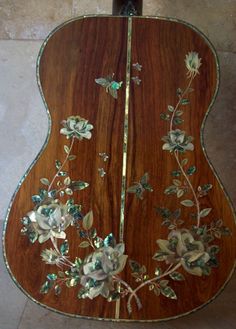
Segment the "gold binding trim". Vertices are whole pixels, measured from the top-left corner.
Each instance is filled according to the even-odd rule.
[[[53,30],[52,30],[43,43],[38,55],[36,67],[36,74],[38,86],[45,108],[48,119],[48,132],[44,143],[38,154],[24,174],[21,178],[11,199],[8,206],[4,222],[2,237],[3,251],[3,256],[6,268],[11,278],[15,284],[27,297],[38,305],[46,309],[54,312],[58,314],[67,316],[72,318],[85,319],[102,320],[107,322],[111,321],[129,323],[127,322],[154,323],[177,319],[201,309],[214,300],[225,288],[233,274],[236,267],[236,260],[234,265],[225,282],[215,295],[204,304],[190,311],[171,317],[147,320],[141,319],[142,320],[122,318],[121,319],[96,317],[68,313],[60,311],[52,307],[48,306],[37,300],[28,293],[18,282],[11,271],[6,256],[5,239],[5,235],[7,227],[10,210],[18,191],[34,165],[42,154],[48,143],[51,131],[51,127],[52,123],[49,109],[44,97],[40,80],[39,67],[42,54],[49,40],[57,31],[74,21],[99,17],[102,18],[121,18],[120,16],[104,15],[98,14],[96,15],[87,15],[76,17],[66,21],[58,26]],[[201,145],[207,161],[221,187],[230,206],[236,223],[236,214],[231,200],[221,181],[206,152],[203,137],[203,133],[206,121],[218,94],[219,86],[219,74],[220,70],[219,65],[219,61],[214,47],[208,38],[197,28],[191,24],[176,18],[168,18],[160,16],[146,16],[133,17],[133,19],[152,19],[170,21],[178,23],[188,27],[197,33],[204,40],[211,50],[215,58],[217,77],[216,89],[202,123],[200,134]]]
[[[132,30],[132,18],[130,17],[128,18],[127,39],[127,47],[126,70],[126,79],[125,102],[125,113],[124,122],[123,145],[123,149],[122,170],[122,174],[121,197],[120,219],[119,234],[119,241],[123,243],[124,233],[125,207],[126,190],[127,168],[127,158],[128,140],[129,118],[129,110],[130,88],[130,83],[131,61],[131,52]],[[119,319],[120,313],[120,297],[116,302],[115,319]]]
[[[122,174],[122,179],[121,198],[120,221],[119,238],[120,242],[123,242],[124,232],[124,222],[125,202],[126,192],[127,158],[128,139],[129,119],[129,109],[130,87],[130,82],[131,60],[131,48],[132,26],[132,19],[130,16],[128,19],[127,48],[127,52],[126,69],[126,80],[125,103],[125,113],[124,124],[123,147],[123,151]]]

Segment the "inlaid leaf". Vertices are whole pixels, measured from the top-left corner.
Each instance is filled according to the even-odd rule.
[[[179,170],[175,170],[171,172],[171,175],[174,177],[179,177],[181,175],[181,171]]]
[[[159,252],[156,252],[152,258],[155,260],[160,261],[164,261],[166,257],[168,254],[167,252],[157,251]]]
[[[155,270],[155,274],[156,276],[160,276],[162,273],[162,269],[159,267],[158,266]]]
[[[168,286],[164,288],[160,288],[162,289],[160,290],[162,295],[168,298],[173,299],[177,299],[177,297],[173,289]]]
[[[57,275],[55,274],[48,274],[47,277],[47,279],[51,281],[55,281],[57,279]]]
[[[92,228],[89,232],[89,236],[94,239],[97,235],[97,231],[96,228]]]
[[[156,211],[159,215],[160,214],[163,219],[167,219],[171,216],[171,212],[168,208],[158,207],[157,206]]]
[[[183,111],[181,110],[179,110],[175,112],[176,117],[177,116],[181,116],[183,113]]]
[[[57,193],[57,191],[58,190],[54,189],[48,192],[48,196],[51,198],[55,198]]]
[[[76,159],[76,155],[69,155],[68,160],[71,161],[75,160]]]
[[[158,296],[159,296],[161,292],[161,291],[158,287],[154,287],[153,291],[157,297]]]
[[[43,294],[47,294],[50,289],[53,285],[53,281],[47,281],[41,286],[40,291],[40,293]]]
[[[181,162],[182,167],[183,166],[187,164],[188,163],[188,159],[186,158],[184,158]]]
[[[181,209],[180,208],[176,209],[172,214],[172,217],[176,219],[178,219],[180,217],[181,213]]]
[[[182,124],[184,121],[183,119],[177,116],[175,116],[173,120],[173,123],[176,125]]]
[[[87,241],[82,241],[79,245],[80,248],[86,248],[90,246],[90,243]]]
[[[76,258],[74,264],[78,270],[79,268],[80,270],[81,265],[82,267],[83,262],[81,258],[77,257]]]
[[[89,211],[84,217],[82,223],[83,227],[85,230],[89,230],[92,227],[93,223],[93,211]]]
[[[69,280],[66,281],[66,284],[68,288],[73,287],[77,285],[79,280],[76,276],[75,278],[73,278]]]
[[[179,189],[177,192],[177,197],[179,198],[183,196],[184,194],[184,190],[183,189]]]
[[[73,195],[73,190],[69,188],[66,188],[65,191],[66,194],[69,195]]]
[[[185,200],[184,200],[180,202],[181,204],[187,207],[191,207],[195,205],[194,204],[192,200],[187,200],[189,199]]]
[[[58,285],[57,284],[54,288],[54,292],[56,296],[60,295],[60,294],[62,290],[60,286]]]
[[[181,88],[178,88],[177,91],[177,96],[181,96],[183,92]]]
[[[60,248],[60,251],[63,256],[68,254],[69,250],[69,245],[67,240],[66,240],[61,244]]]
[[[212,208],[204,208],[206,209],[202,209],[200,212],[200,216],[201,218],[205,217],[211,212]]]
[[[41,177],[40,182],[45,185],[50,185],[50,183],[48,179],[46,178],[42,178]]]
[[[174,112],[174,107],[170,105],[168,105],[168,111],[170,112]]]
[[[169,121],[170,119],[170,115],[165,113],[161,113],[160,116],[161,119],[164,120]]]
[[[162,288],[167,287],[167,286],[169,282],[169,280],[161,280],[159,283],[160,287]]]
[[[194,89],[192,88],[188,88],[187,93],[190,93],[194,91]]]
[[[181,186],[182,185],[181,181],[177,179],[173,179],[173,184],[176,186]]]
[[[111,232],[110,234],[106,236],[103,242],[104,244],[104,246],[109,247],[115,248],[113,247],[116,245],[116,241],[114,236]]]
[[[168,195],[171,194],[175,194],[177,190],[177,187],[174,185],[170,185],[172,186],[168,186],[164,191],[164,193]]]
[[[184,276],[180,273],[176,271],[174,273],[173,271],[170,275],[169,273],[170,278],[176,281],[181,281],[185,280]]]
[[[67,175],[68,173],[64,171],[60,171],[58,174],[58,176],[62,176],[63,177]]]
[[[72,181],[71,186],[70,184],[70,188],[74,190],[75,191],[83,190],[84,189],[88,187],[89,185],[89,183],[82,181]]]
[[[181,101],[181,105],[186,105],[190,103],[191,102],[187,99],[182,99]]]
[[[38,195],[33,195],[31,198],[34,203],[40,203],[42,200],[40,196]]]
[[[64,184],[66,185],[70,185],[71,181],[70,177],[66,177],[64,180]]]
[[[221,248],[217,245],[211,245],[209,248],[209,252],[211,255],[215,255],[219,253],[220,249]]]
[[[61,163],[59,160],[56,160],[55,163],[56,170],[57,168],[59,170],[60,169],[62,164]]]
[[[202,190],[206,192],[210,190],[210,188],[211,190],[213,186],[211,185],[213,184],[205,184],[201,187],[202,189]]]
[[[63,278],[65,277],[65,273],[61,271],[58,271],[58,277]]]
[[[94,240],[94,244],[96,248],[100,248],[103,247],[103,239],[102,238],[97,236]]]
[[[120,297],[120,292],[116,291],[113,292],[112,291],[107,300],[110,302],[118,300]]]
[[[137,272],[138,274],[141,268],[141,265],[137,262],[133,260],[129,260],[129,265],[132,271],[133,272]]]
[[[196,167],[194,166],[192,166],[187,169],[187,174],[190,175],[191,175],[196,172]]]
[[[64,150],[66,154],[69,154],[70,150],[68,146],[66,145],[64,145]]]

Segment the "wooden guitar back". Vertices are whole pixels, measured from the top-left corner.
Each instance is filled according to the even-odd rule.
[[[216,95],[219,76],[215,53],[207,40],[193,28],[185,24],[171,20],[151,18],[88,17],[70,21],[59,28],[44,43],[39,60],[38,80],[51,120],[48,142],[41,154],[19,186],[8,214],[5,231],[5,250],[6,262],[12,277],[19,286],[30,298],[49,308],[69,315],[108,319],[156,321],[182,315],[197,309],[215,297],[231,276],[235,260],[235,222],[232,209],[223,189],[203,151],[203,123]],[[41,294],[40,289],[49,273],[57,273],[60,268],[43,262],[40,256],[43,250],[53,248],[50,239],[41,244],[37,241],[32,244],[27,237],[21,234],[22,224],[21,219],[34,208],[31,198],[42,186],[40,179],[45,177],[51,182],[55,173],[55,160],[62,162],[66,155],[64,145],[69,147],[70,143],[61,132],[62,122],[71,116],[79,116],[89,121],[93,126],[91,139],[75,140],[70,153],[78,156],[72,161],[67,161],[63,169],[75,181],[88,182],[89,186],[72,194],[76,203],[82,205],[81,214],[85,214],[92,210],[98,236],[104,238],[112,232],[117,242],[125,244],[126,265],[119,275],[120,298],[109,303],[101,294],[93,299],[88,298],[78,299],[78,287],[63,287],[60,296],[51,292]],[[74,225],[66,229],[70,259],[73,263],[76,257],[83,259],[93,251],[88,248],[78,248],[83,239]],[[194,77],[187,93],[182,95],[189,81],[185,61],[186,53],[197,52],[201,61],[198,74]],[[123,82],[121,86],[115,85],[104,88],[94,80],[109,77],[116,83]],[[143,285],[136,293],[143,307],[141,308],[129,289],[122,288],[123,281],[135,290],[138,286]],[[207,263],[211,269],[211,273],[190,273],[198,268],[205,268]],[[161,241],[169,241],[173,237],[179,248],[165,244],[166,250]],[[212,241],[206,241],[199,229],[207,231],[208,237],[212,234]],[[64,203],[72,196],[60,194],[60,201]],[[177,269],[172,277],[168,275],[168,267]],[[186,259],[191,263],[188,272],[185,267]],[[218,264],[213,265],[214,248]],[[172,264],[169,258],[173,253],[176,260]],[[117,99],[111,96],[112,91],[117,93]],[[174,108],[180,99],[179,109]],[[193,140],[186,140],[187,136],[192,136]],[[175,123],[170,127],[172,118]],[[187,241],[182,237],[186,233]],[[161,259],[160,252],[164,252]]]

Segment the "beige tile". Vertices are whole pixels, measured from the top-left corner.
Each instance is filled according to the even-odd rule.
[[[66,325],[67,319],[66,317],[53,312],[41,307],[35,303],[31,301],[28,301],[21,320],[18,328],[16,329],[66,329]],[[15,329],[17,328],[13,328],[11,329]]]
[[[235,36],[236,30],[236,0],[191,0],[193,1],[185,0],[178,1],[174,0],[147,0],[143,2],[143,14],[148,15],[155,15],[175,17],[186,21],[196,26],[197,27],[208,36],[216,48],[223,51],[236,51],[236,40]]]
[[[2,256],[2,244],[0,244],[0,274],[1,272],[0,279],[0,329],[15,329],[17,328],[26,303],[26,297],[16,286],[11,279],[5,266]],[[0,221],[0,237],[2,234],[2,224]]]
[[[0,38],[7,39],[40,39],[45,38],[48,33],[61,22],[70,18],[72,13],[72,0],[42,0],[38,1],[32,0],[15,0],[11,1],[7,0],[0,0]]]
[[[44,0],[40,1],[30,0],[15,0],[13,1],[5,0],[0,1],[0,38],[11,39],[42,39],[55,27],[62,22],[74,16],[78,16],[86,14],[112,14],[112,0],[98,0],[94,1],[80,0]],[[224,51],[236,51],[235,29],[236,15],[236,4],[235,0],[224,1],[206,0],[193,1],[185,0],[180,1],[168,0],[145,0],[143,6],[143,15],[156,15],[176,17],[187,21],[195,25],[207,35],[213,43],[217,49]]]
[[[220,177],[235,206],[236,206],[236,186],[235,182],[236,162],[236,108],[235,104],[236,76],[236,55],[231,53],[219,52],[220,65],[221,69],[221,81],[219,93],[206,122],[204,135],[205,137],[205,144],[207,153],[212,163]]]
[[[96,0],[92,1],[82,0],[73,0],[73,16],[77,16],[91,14],[111,14],[112,12],[112,0]]]
[[[1,74],[0,83],[0,122],[1,126],[0,133],[0,155],[0,175],[1,187],[0,210],[0,218],[2,219],[5,215],[8,204],[21,176],[23,175],[43,145],[46,136],[48,123],[45,109],[43,104],[37,87],[35,69],[37,55],[42,41],[25,42],[21,41],[0,41],[0,70]]]

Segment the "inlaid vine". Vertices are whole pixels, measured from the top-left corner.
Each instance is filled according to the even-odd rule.
[[[178,99],[175,106],[167,105],[167,113],[161,113],[161,119],[165,121],[169,124],[167,135],[162,138],[164,143],[162,147],[163,151],[169,152],[176,162],[176,166],[171,173],[173,183],[165,188],[164,193],[169,196],[174,195],[178,199],[180,204],[178,208],[173,210],[165,207],[156,207],[157,214],[162,218],[162,225],[167,227],[169,231],[166,239],[157,239],[157,244],[158,248],[152,259],[157,262],[156,270],[152,279],[147,273],[146,267],[134,261],[129,261],[133,276],[139,284],[130,295],[128,299],[128,309],[131,314],[132,308],[131,304],[133,296],[142,288],[146,286],[158,296],[161,295],[171,299],[177,299],[177,295],[171,286],[171,281],[185,281],[184,271],[194,276],[210,275],[213,268],[218,266],[217,255],[220,249],[216,241],[224,235],[230,235],[230,230],[223,225],[223,221],[220,219],[210,221],[203,221],[211,212],[213,208],[202,208],[200,199],[206,196],[213,187],[209,182],[195,188],[192,183],[191,177],[198,170],[194,164],[188,165],[189,160],[186,154],[194,151],[193,137],[188,135],[185,131],[175,128],[184,122],[183,116],[186,107],[190,102],[188,97],[190,93],[194,91],[191,86],[194,79],[199,73],[199,69],[201,65],[201,60],[196,52],[191,52],[186,55],[185,62],[187,70],[187,85],[184,90],[178,87],[177,92]],[[181,212],[182,206],[191,209],[190,217],[194,220],[194,225],[187,228]],[[185,194],[191,194],[191,198],[185,198]],[[177,271],[182,268],[181,272]]]
[[[68,172],[64,170],[66,162],[76,160],[76,155],[71,154],[74,143],[86,139],[91,139],[93,127],[88,121],[78,116],[71,116],[62,122],[63,127],[59,132],[71,141],[69,145],[64,145],[65,157],[63,161],[57,160],[55,162],[56,172],[51,181],[47,178],[41,178],[39,182],[47,188],[40,188],[39,193],[32,196],[32,200],[35,204],[34,209],[26,214],[22,221],[23,227],[21,231],[24,235],[27,235],[31,243],[35,243],[37,241],[41,244],[49,240],[51,241],[52,247],[43,250],[41,254],[42,261],[50,265],[56,265],[60,269],[56,272],[47,274],[46,280],[42,285],[40,291],[43,295],[53,290],[57,296],[61,293],[63,286],[68,288],[79,287],[78,294],[78,298],[87,298],[92,299],[100,295],[110,301],[116,300],[129,294],[134,293],[138,307],[141,307],[141,303],[131,287],[117,275],[124,269],[128,257],[125,253],[125,247],[124,243],[117,243],[113,234],[111,233],[103,239],[98,235],[95,227],[93,227],[93,212],[89,211],[84,217],[82,213],[82,205],[76,204],[74,198],[72,198],[74,192],[87,188],[89,184],[81,180],[74,180],[70,177]],[[87,256],[83,259],[78,256],[72,261],[69,256],[69,243],[66,237],[66,230],[72,225],[77,231],[80,241],[78,248],[88,248]],[[65,204],[60,199],[65,196],[69,196]],[[104,152],[103,157],[105,162],[108,157]]]
[[[51,244],[51,248],[44,249],[41,254],[42,261],[49,265],[54,265],[58,266],[58,271],[48,274],[46,280],[42,285],[40,290],[42,294],[46,294],[53,290],[55,294],[59,295],[64,287],[68,288],[77,287],[78,291],[78,298],[87,298],[92,299],[100,295],[109,301],[113,301],[127,296],[127,307],[130,314],[132,310],[132,302],[134,297],[139,310],[142,306],[137,293],[140,289],[147,287],[157,296],[161,295],[174,300],[178,296],[171,285],[172,281],[183,281],[187,278],[185,273],[197,276],[210,275],[213,268],[218,266],[217,255],[220,249],[217,240],[224,235],[229,235],[230,231],[223,223],[222,219],[208,219],[212,212],[212,207],[202,207],[201,201],[213,188],[212,184],[206,181],[202,186],[194,186],[192,177],[198,169],[189,159],[188,154],[194,151],[194,138],[178,127],[184,122],[185,108],[190,104],[189,94],[193,92],[192,83],[199,72],[201,60],[196,52],[191,52],[186,55],[185,62],[187,70],[187,83],[184,89],[178,88],[176,106],[168,105],[166,112],[161,114],[161,118],[169,125],[166,135],[162,138],[163,142],[162,149],[175,159],[175,166],[170,173],[171,179],[170,185],[165,188],[164,193],[167,197],[176,197],[179,203],[177,209],[170,209],[163,206],[156,207],[156,212],[167,231],[165,239],[157,239],[157,249],[153,256],[153,260],[156,264],[155,272],[152,276],[147,273],[146,266],[132,260],[128,261],[133,276],[138,285],[134,289],[119,276],[126,265],[128,256],[125,252],[125,246],[124,242],[117,243],[112,232],[102,239],[93,225],[93,212],[89,211],[85,216],[82,212],[82,205],[76,203],[74,193],[89,187],[89,183],[73,177],[65,169],[67,162],[76,160],[76,155],[72,154],[74,143],[87,139],[91,139],[92,135],[93,125],[79,116],[71,116],[62,122],[61,134],[65,136],[69,143],[64,145],[65,156],[63,160],[56,159],[55,164],[55,173],[51,179],[45,177],[40,179],[42,186],[37,194],[32,196],[34,207],[22,220],[23,226],[22,233],[28,236],[31,243],[38,243],[42,244],[49,240]],[[153,189],[149,182],[149,173],[144,173],[140,180],[129,187],[126,192],[133,194],[141,203],[144,196],[148,198]],[[70,248],[65,231],[72,225],[78,234],[78,247],[89,250],[83,259],[78,255],[75,259],[71,259],[69,255]],[[102,86],[115,98],[123,82],[115,82],[112,77],[95,79],[96,83]],[[182,211],[183,207],[189,210],[189,215],[194,225],[186,226],[186,213]],[[105,163],[109,157],[105,152],[99,154]],[[99,175],[103,178],[106,172],[102,172],[100,167]],[[137,70],[141,70],[141,65],[137,64]],[[67,195],[67,201],[61,201]]]

